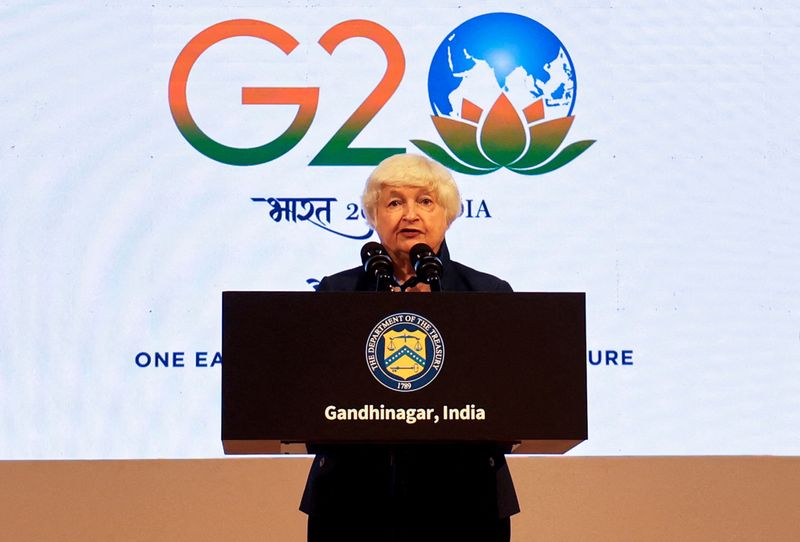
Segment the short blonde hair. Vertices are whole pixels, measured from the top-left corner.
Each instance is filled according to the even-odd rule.
[[[375,220],[380,192],[385,187],[398,187],[403,186],[424,187],[432,192],[435,196],[437,204],[442,205],[445,209],[448,228],[460,213],[461,207],[461,197],[457,186],[450,172],[440,164],[423,156],[414,154],[397,154],[383,160],[369,176],[362,195],[362,204],[368,223],[375,228]]]

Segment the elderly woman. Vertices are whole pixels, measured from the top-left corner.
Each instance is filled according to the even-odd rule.
[[[415,274],[409,253],[414,244],[425,243],[436,252],[443,264],[442,291],[512,291],[507,282],[450,260],[444,238],[446,231],[458,215],[461,203],[459,191],[451,174],[443,166],[422,156],[409,154],[399,154],[386,159],[374,170],[368,180],[361,200],[369,223],[375,230],[393,262],[396,282],[402,284]],[[374,279],[360,267],[323,278],[318,290],[350,291],[375,290]],[[423,283],[408,290],[430,291],[430,287]]]
[[[502,449],[490,444],[449,445],[429,444],[425,445],[354,445],[320,446],[311,468],[300,509],[309,514],[308,541],[360,541],[379,542],[393,540],[436,541],[509,541],[511,516],[520,510]],[[363,194],[363,206],[369,221],[392,260],[396,283],[405,284],[414,276],[414,268],[409,253],[413,246],[425,242],[442,261],[441,289],[445,291],[512,291],[505,281],[450,260],[444,236],[460,210],[460,195],[451,174],[439,164],[421,156],[402,154],[385,159],[370,175]],[[368,291],[376,289],[376,278],[359,267],[323,278],[319,286],[320,291]],[[405,291],[430,291],[429,284],[419,283]]]

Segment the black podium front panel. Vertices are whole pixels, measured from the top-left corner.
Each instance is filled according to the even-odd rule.
[[[585,336],[585,296],[581,293],[476,293],[454,292],[427,294],[351,293],[223,292],[222,436],[224,441],[345,442],[385,442],[562,440],[578,442],[587,439]]]

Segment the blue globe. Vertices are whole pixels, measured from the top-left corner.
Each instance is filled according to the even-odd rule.
[[[519,110],[542,98],[546,120],[571,115],[575,100],[576,84],[574,68],[570,57],[560,40],[548,29],[536,21],[520,15],[508,13],[491,13],[478,16],[461,24],[446,37],[435,52],[429,71],[428,89],[431,106],[435,115],[460,119],[463,100],[468,100],[485,111],[492,106],[501,93],[505,93],[513,105]]]

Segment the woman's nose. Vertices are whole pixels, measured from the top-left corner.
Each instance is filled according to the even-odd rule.
[[[418,217],[416,205],[413,201],[407,205],[405,209],[404,218],[411,221],[417,219]]]

